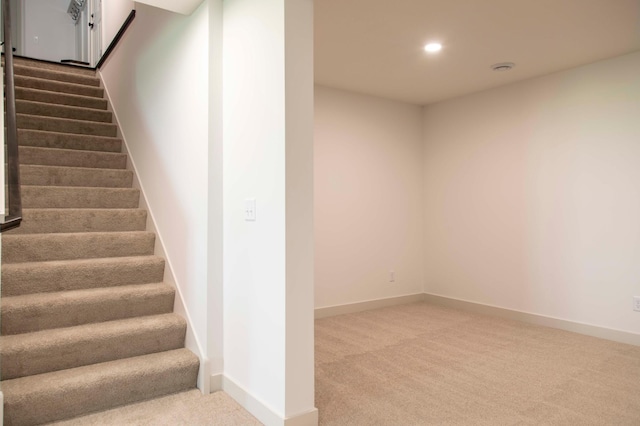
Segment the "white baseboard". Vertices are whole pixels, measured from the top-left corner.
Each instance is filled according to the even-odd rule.
[[[420,293],[414,294],[388,298],[371,300],[348,304],[316,308],[315,311],[315,317],[316,319],[346,314],[359,312],[397,305],[424,301],[424,293]]]
[[[495,306],[428,293],[421,293],[411,295],[366,301],[356,303],[319,308],[315,309],[315,319],[376,309],[385,307],[423,301],[425,302],[467,311],[520,321],[532,324],[554,328],[628,344],[640,346],[640,334],[562,319],[526,312],[519,311]]]
[[[452,308],[514,320],[520,321],[532,324],[554,328],[577,333],[618,342],[640,346],[640,334],[639,334],[587,324],[536,314],[514,310],[463,300],[433,294],[425,293],[423,298],[426,302]]]
[[[212,393],[217,392],[223,390],[223,374],[219,373],[221,374],[212,374],[209,381],[210,385],[209,392]]]
[[[229,395],[245,409],[266,426],[318,426],[318,410],[315,408],[307,412],[287,418],[283,417],[266,404],[253,396],[243,388],[231,379],[223,375],[216,375],[221,378],[222,390]],[[219,379],[212,376],[210,382],[213,383]]]
[[[147,221],[146,230],[155,234],[155,239],[154,254],[165,259],[164,282],[173,287],[176,291],[176,296],[174,300],[174,312],[182,316],[187,321],[187,329],[185,339],[185,347],[198,356],[200,362],[197,380],[197,387],[201,392],[206,393],[210,386],[208,382],[209,378],[209,361],[204,355],[202,346],[194,332],[193,322],[187,310],[182,290],[174,273],[174,268],[171,261],[167,254],[162,236],[157,227],[155,218],[153,212],[146,199],[144,187],[140,181],[138,172],[133,158],[130,153],[129,146],[125,135],[123,134],[117,112],[113,109],[113,105],[108,87],[104,83],[101,71],[99,69],[98,74],[108,102],[108,111],[113,113],[114,122],[117,126],[118,137],[123,141],[122,147],[123,153],[127,154],[127,169],[133,171],[133,183],[132,187],[140,190],[140,195],[139,208],[147,211]]]

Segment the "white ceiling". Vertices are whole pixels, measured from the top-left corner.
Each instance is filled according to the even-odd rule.
[[[450,98],[640,50],[640,0],[315,0],[315,82],[319,84],[423,105]],[[441,53],[428,55],[421,48],[429,41],[439,41],[444,45]],[[489,67],[496,62],[515,62],[517,67],[507,72],[494,72]]]

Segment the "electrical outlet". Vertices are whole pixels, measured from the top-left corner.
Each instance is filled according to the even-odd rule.
[[[640,313],[640,296],[634,296],[633,300],[634,302],[634,303],[633,307],[634,311],[639,311]]]
[[[389,282],[391,283],[395,282],[396,277],[395,276],[395,271],[391,270],[390,272],[389,270]]]

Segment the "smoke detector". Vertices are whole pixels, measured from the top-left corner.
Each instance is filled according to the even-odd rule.
[[[504,62],[500,63],[492,64],[491,68],[493,71],[500,72],[508,71],[515,67],[515,64],[511,62]]]

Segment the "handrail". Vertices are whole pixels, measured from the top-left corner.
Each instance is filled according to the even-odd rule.
[[[5,92],[6,106],[5,115],[6,135],[7,177],[8,199],[8,215],[6,212],[0,223],[0,232],[2,232],[19,227],[22,220],[22,205],[20,181],[19,154],[17,132],[13,59],[13,47],[11,37],[11,21],[10,0],[2,0],[3,6],[2,10],[4,30],[5,81]]]
[[[133,21],[136,15],[136,11],[134,8],[130,13],[125,21],[109,45],[96,65],[94,69],[100,69],[121,39],[126,31]]]

